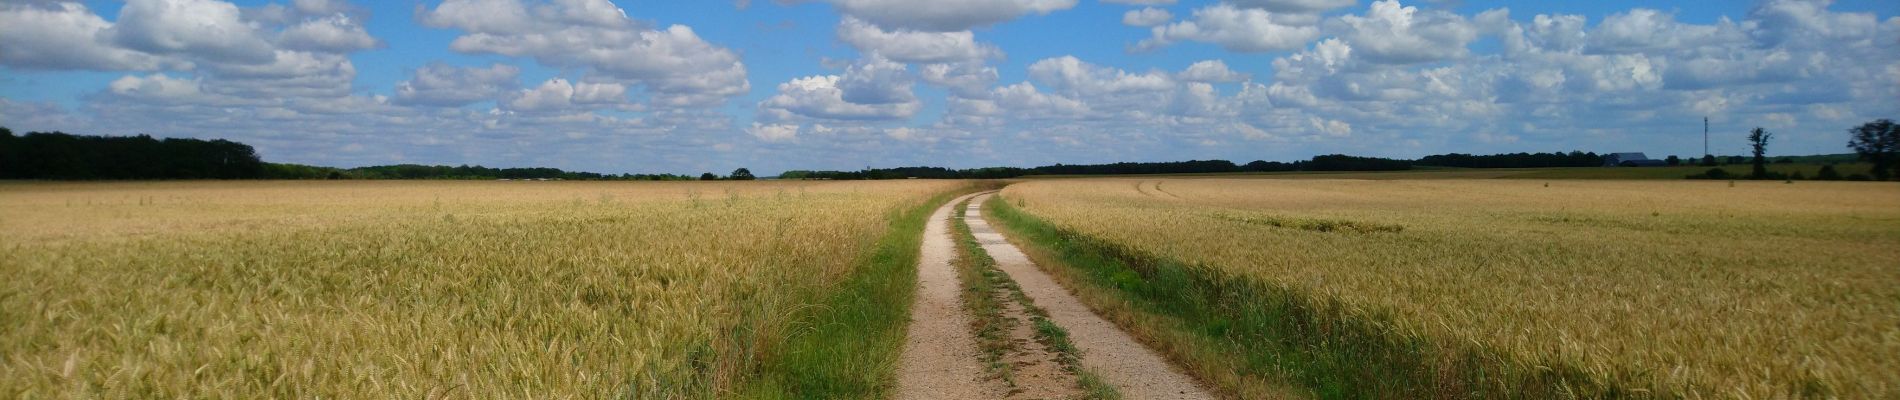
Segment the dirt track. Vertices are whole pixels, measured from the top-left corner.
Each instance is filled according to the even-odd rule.
[[[1146,347],[1110,322],[1095,314],[1033,263],[1014,245],[1009,242],[983,219],[979,210],[972,206],[966,220],[976,238],[990,256],[996,260],[998,268],[1007,273],[1036,304],[1048,311],[1051,320],[1068,331],[1075,346],[1081,350],[1081,364],[1118,388],[1124,397],[1130,399],[1212,399],[1212,395],[1154,351]],[[983,193],[972,200],[972,205],[979,205],[990,197],[991,193]]]
[[[986,399],[1001,398],[1006,394],[1000,383],[986,381],[974,338],[969,330],[970,318],[964,313],[960,297],[962,289],[953,262],[956,251],[949,219],[957,205],[974,194],[953,200],[933,213],[925,228],[918,268],[918,289],[912,305],[912,317],[898,371],[897,399]]]

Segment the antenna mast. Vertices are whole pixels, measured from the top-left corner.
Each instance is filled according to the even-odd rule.
[[[1708,117],[1705,116],[1704,120],[1705,126],[1704,134],[1705,138],[1704,143],[1705,156],[1712,155],[1709,152],[1709,122]]]

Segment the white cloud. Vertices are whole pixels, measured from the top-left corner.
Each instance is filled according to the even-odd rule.
[[[993,103],[996,107],[990,109],[999,113],[1005,110],[1013,116],[1046,116],[1057,115],[1078,116],[1090,112],[1089,107],[1081,101],[1063,96],[1043,93],[1030,83],[1024,82],[995,89]]]
[[[923,0],[825,0],[839,9],[842,13],[862,19],[886,28],[944,32],[961,31],[1006,21],[1030,14],[1046,14],[1075,7],[1077,0],[975,0],[953,1]]]
[[[547,81],[535,88],[521,91],[518,96],[508,101],[506,105],[509,110],[533,112],[542,111],[576,111],[571,108],[590,110],[613,104],[626,102],[627,87],[614,83],[570,83],[567,79],[555,78]]]
[[[847,102],[857,104],[888,104],[911,103],[918,101],[912,92],[913,78],[905,65],[881,59],[871,59],[848,67],[836,86],[841,92],[840,98]]]
[[[968,98],[982,97],[999,78],[999,73],[995,68],[975,62],[963,62],[951,64],[929,64],[920,67],[920,77],[927,83],[949,89],[953,96]]]
[[[531,7],[514,0],[447,0],[434,9],[424,12],[419,19],[431,26],[460,29],[466,32],[451,43],[451,50],[467,53],[487,53],[530,58],[549,66],[589,68],[599,78],[641,84],[654,95],[655,104],[665,106],[710,106],[750,90],[745,67],[736,53],[703,40],[689,27],[680,24],[657,30],[643,28],[625,16],[623,11],[602,0],[560,0]]]
[[[493,100],[503,94],[514,90],[520,70],[513,65],[495,64],[485,68],[457,67],[439,63],[433,63],[417,69],[411,79],[397,84],[395,91],[397,101],[403,104],[457,107],[488,100]]]
[[[254,26],[243,21],[238,7],[230,3],[211,0],[132,0],[125,4],[113,27],[108,30],[117,42],[131,49],[154,54],[172,54],[229,63],[267,63],[274,58],[273,48]]]
[[[344,0],[294,0],[292,3],[293,8],[301,13],[309,15],[326,15],[342,13],[349,11],[351,7]]]
[[[359,25],[352,22],[348,15],[336,14],[329,17],[310,20],[287,28],[280,35],[279,43],[286,48],[321,52],[342,53],[379,47],[382,43],[370,35]]]
[[[1347,15],[1339,18],[1341,34],[1358,54],[1372,62],[1395,64],[1405,64],[1434,61],[1462,57],[1468,53],[1467,45],[1476,39],[1477,30],[1461,16],[1440,11],[1421,11],[1414,7],[1403,6],[1395,0],[1384,0],[1373,3],[1365,16]]]
[[[1749,35],[1766,45],[1776,45],[1792,41],[1846,40],[1857,41],[1872,40],[1878,24],[1877,16],[1870,13],[1837,13],[1826,10],[1833,0],[1770,0],[1759,3],[1757,7],[1749,12]]]
[[[146,76],[125,76],[111,82],[108,86],[109,93],[115,96],[164,104],[201,103],[211,100],[205,92],[204,94],[200,80],[176,78],[161,74],[154,74]]]
[[[1178,0],[1101,0],[1106,3],[1133,5],[1146,5],[1150,6],[1157,5],[1170,5],[1175,4]]]
[[[857,18],[845,17],[840,23],[837,32],[840,39],[867,54],[905,63],[943,63],[1001,57],[1002,52],[996,47],[976,42],[971,31],[937,32],[928,32],[902,29],[893,31],[887,31]]]
[[[1167,90],[1173,87],[1172,79],[1165,74],[1155,72],[1140,74],[1132,74],[1128,72],[1086,63],[1072,56],[1065,56],[1041,60],[1028,66],[1029,75],[1032,80],[1059,91],[1088,94],[1093,94],[1134,91],[1156,91]]]
[[[151,70],[160,68],[161,59],[148,54],[118,47],[106,32],[112,25],[79,3],[60,3],[45,8],[26,4],[11,4],[0,7],[0,64],[16,67],[42,69],[133,70]]]
[[[802,118],[840,120],[892,120],[908,118],[916,114],[923,107],[920,101],[884,104],[862,104],[852,103],[844,99],[844,91],[838,87],[841,77],[836,75],[797,78],[778,86],[778,94],[760,103],[758,108],[764,116],[777,120],[788,120]]]
[[[746,133],[760,140],[770,142],[779,142],[788,141],[796,139],[800,129],[800,125],[790,124],[762,124],[755,122],[749,127],[745,129]]]
[[[1129,26],[1148,27],[1159,25],[1169,22],[1173,19],[1173,14],[1165,9],[1161,9],[1150,7],[1140,9],[1127,11],[1123,16],[1122,23]]]
[[[897,128],[886,129],[886,135],[894,139],[903,140],[912,140],[919,139],[920,132],[916,129],[908,127],[897,127]]]
[[[1264,9],[1270,11],[1292,13],[1315,13],[1354,5],[1356,0],[1226,0],[1232,4],[1243,7]]]
[[[1674,50],[1706,45],[1737,42],[1742,39],[1738,30],[1728,24],[1709,26],[1677,23],[1673,15],[1650,9],[1640,9],[1609,15],[1589,35],[1589,43],[1585,50],[1594,53],[1620,54]]]
[[[1135,45],[1136,50],[1154,49],[1182,41],[1196,41],[1216,44],[1230,51],[1243,52],[1263,52],[1296,49],[1318,37],[1317,17],[1310,14],[1297,14],[1277,13],[1255,8],[1240,8],[1224,3],[1195,10],[1192,19],[1152,28],[1152,36]]]
[[[1176,75],[1178,79],[1196,82],[1236,82],[1248,79],[1248,75],[1231,70],[1222,60],[1215,59],[1201,61],[1191,64],[1187,69]]]

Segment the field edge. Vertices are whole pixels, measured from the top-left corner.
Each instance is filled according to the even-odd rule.
[[[761,399],[794,398],[886,398],[895,386],[895,374],[910,318],[910,305],[915,294],[920,246],[926,221],[935,210],[959,196],[992,188],[993,182],[972,182],[965,186],[938,194],[924,201],[893,212],[888,227],[865,257],[860,259],[851,278],[841,283],[815,305],[793,330],[796,334],[777,344],[780,357],[758,366],[757,377],[741,384],[731,393],[717,396]]]
[[[1680,396],[1609,382],[1576,366],[1547,361],[1517,360],[1477,344],[1455,343],[1394,333],[1390,318],[1374,310],[1363,310],[1292,287],[1247,279],[1204,266],[1193,265],[1141,252],[1052,225],[1022,210],[1000,195],[990,200],[989,216],[1041,266],[1064,283],[1091,307],[1176,361],[1197,378],[1213,384],[1225,396],[1240,398],[1286,397],[1353,398],[1668,398]]]

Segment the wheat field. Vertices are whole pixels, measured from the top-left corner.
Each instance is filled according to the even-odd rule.
[[[1621,390],[1619,396],[1709,398],[1900,397],[1900,186],[1876,183],[1778,182],[1431,180],[1090,179],[1034,181],[1010,186],[1002,193],[1008,204],[1062,229],[1155,256],[1207,267],[1335,302],[1397,336],[1499,352],[1530,370],[1563,365]]]
[[[940,181],[879,182],[280,182],[0,183],[0,354],[0,398],[484,398],[723,397],[779,354],[776,347],[838,282],[847,278],[900,210],[913,208],[967,183]]]

